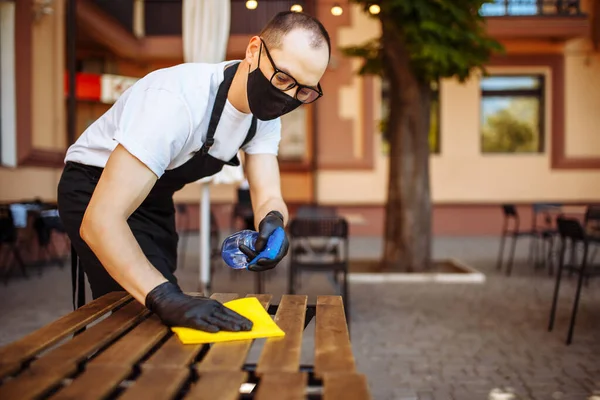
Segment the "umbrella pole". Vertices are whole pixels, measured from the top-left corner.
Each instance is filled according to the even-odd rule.
[[[208,182],[202,184],[200,223],[200,283],[199,291],[206,295],[210,294],[210,236],[210,183]]]

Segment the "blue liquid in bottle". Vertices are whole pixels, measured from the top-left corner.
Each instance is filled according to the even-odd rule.
[[[223,259],[227,265],[234,269],[247,269],[249,265],[253,265],[260,259],[275,259],[280,250],[285,238],[285,231],[279,226],[268,238],[265,248],[252,260],[248,260],[248,258],[239,248],[242,243],[255,252],[255,243],[258,236],[258,232],[250,230],[244,230],[236,233],[226,238],[223,243],[221,251]]]
[[[247,245],[250,249],[255,250],[255,243],[258,236],[258,232],[250,230],[242,230],[226,238],[222,244],[221,253],[223,259],[228,266],[234,269],[246,269],[249,262],[248,257],[238,248],[242,244]]]

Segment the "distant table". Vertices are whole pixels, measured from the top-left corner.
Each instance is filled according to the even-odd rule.
[[[246,358],[253,341],[248,340],[201,345],[183,345],[175,335],[144,307],[125,293],[115,292],[104,296],[11,344],[0,349],[0,400],[33,398],[76,399],[118,398],[123,399],[164,399],[177,398],[223,400],[246,399],[281,399],[284,392],[286,399],[371,399],[365,376],[356,372],[341,296],[318,296],[316,306],[308,306],[306,295],[283,295],[279,304],[270,306],[272,296],[267,294],[254,295],[275,318],[276,323],[287,333],[284,337],[266,339],[257,364],[247,364]],[[302,336],[307,324],[315,317],[314,365],[300,366]],[[218,293],[211,297],[223,303],[241,297],[237,294]],[[79,330],[107,315],[108,316],[85,330]]]

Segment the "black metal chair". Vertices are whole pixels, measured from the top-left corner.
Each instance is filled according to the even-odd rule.
[[[38,212],[34,221],[34,228],[36,232],[39,248],[39,254],[38,258],[40,263],[44,263],[55,264],[63,269],[64,261],[61,257],[59,252],[53,240],[53,234],[57,234],[63,238],[64,248],[62,254],[66,254],[70,248],[70,241],[58,213],[58,210],[51,205],[46,205],[44,209]]]
[[[569,329],[566,343],[571,345],[583,279],[595,276],[600,276],[600,265],[594,265],[589,263],[588,254],[590,242],[589,238],[580,222],[576,219],[560,216],[556,219],[561,242],[559,261],[553,300],[551,310],[548,330],[552,331],[554,324],[559,291],[563,269],[578,273],[578,283],[573,307],[571,315]],[[569,264],[565,264],[565,254],[568,240],[574,249],[578,245],[583,246],[583,253],[580,264],[576,262]]]
[[[590,205],[586,208],[586,212],[584,218],[584,225],[586,232],[591,233],[596,233],[596,232],[600,233],[600,206],[596,205]]]
[[[340,290],[344,304],[348,325],[350,321],[350,311],[348,281],[347,280],[349,259],[348,222],[342,217],[318,218],[304,218],[294,217],[288,225],[290,240],[290,262],[288,288],[288,293],[292,294],[296,293],[296,286],[299,274],[304,271],[333,273],[336,284],[340,282],[338,275],[342,275]]]
[[[299,206],[296,212],[296,217],[301,218],[331,218],[337,216],[337,212],[335,206],[311,205],[303,205]]]
[[[237,191],[237,203],[233,205],[231,220],[231,231],[233,232],[238,230],[236,227],[236,222],[241,219],[242,223],[242,229],[254,230],[254,215],[250,191],[246,189],[238,188]]]
[[[12,274],[13,267],[10,261],[14,261],[20,269],[25,277],[28,277],[25,264],[21,256],[17,243],[18,238],[17,231],[13,220],[12,213],[9,206],[3,205],[0,208],[0,268],[5,269],[5,285]]]
[[[548,273],[553,276],[555,249],[554,243],[558,235],[558,230],[553,223],[553,211],[560,210],[561,204],[555,203],[534,203],[532,206],[532,232],[536,234],[537,238],[532,238],[533,245],[534,259],[536,268],[548,266]],[[543,218],[543,225],[539,226],[539,218],[540,214]],[[541,249],[540,246],[540,240],[541,242]]]
[[[502,207],[504,219],[501,237],[499,253],[497,261],[497,269],[501,271],[503,264],[503,257],[505,241],[506,237],[511,237],[512,241],[507,268],[506,275],[510,276],[514,259],[514,255],[517,239],[527,237],[531,237],[528,262],[531,262],[532,257],[535,247],[535,239],[540,235],[533,227],[529,230],[521,230],[519,214],[514,204],[504,204]],[[513,225],[511,230],[509,226],[512,219]]]

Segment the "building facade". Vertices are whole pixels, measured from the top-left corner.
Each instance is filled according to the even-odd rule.
[[[505,46],[506,54],[493,56],[487,68],[489,76],[474,74],[465,84],[449,78],[437,84],[432,129],[431,184],[434,207],[434,232],[441,234],[497,234],[500,226],[500,203],[511,202],[526,205],[536,202],[588,203],[600,200],[600,51],[600,2],[596,0],[570,1],[498,1],[481,10],[487,18],[489,32]],[[256,10],[248,10],[243,1],[231,1],[231,33],[227,50],[227,59],[241,59],[248,41],[273,13],[297,3],[320,18],[330,33],[333,45],[332,62],[321,83],[325,96],[313,105],[304,107],[284,119],[281,161],[283,194],[291,206],[312,201],[339,207],[350,219],[354,234],[381,234],[388,177],[386,147],[379,125],[386,112],[386,84],[377,77],[355,75],[361,61],[343,57],[338,48],[360,43],[379,35],[379,22],[357,6],[341,2],[343,14],[333,15],[329,1],[259,1]],[[3,23],[0,32],[2,59],[2,162],[7,166],[0,168],[0,201],[11,201],[35,197],[54,201],[64,153],[68,143],[66,83],[67,51],[67,0],[41,1],[21,0],[1,3]],[[76,9],[77,31],[76,52],[78,76],[76,134],[80,134],[88,124],[110,107],[111,94],[118,93],[128,81],[120,78],[138,78],[153,70],[182,62],[181,2],[78,0]],[[212,191],[213,204],[221,218],[226,218],[236,194],[234,186],[215,186]],[[176,200],[197,206],[201,192],[196,185],[189,185],[176,195]],[[14,113],[6,105],[11,101],[10,81],[14,81]],[[6,22],[11,20],[15,32],[12,40]],[[15,114],[13,129],[6,123]],[[102,90],[109,100],[101,100]],[[10,69],[12,51],[14,70]]]

